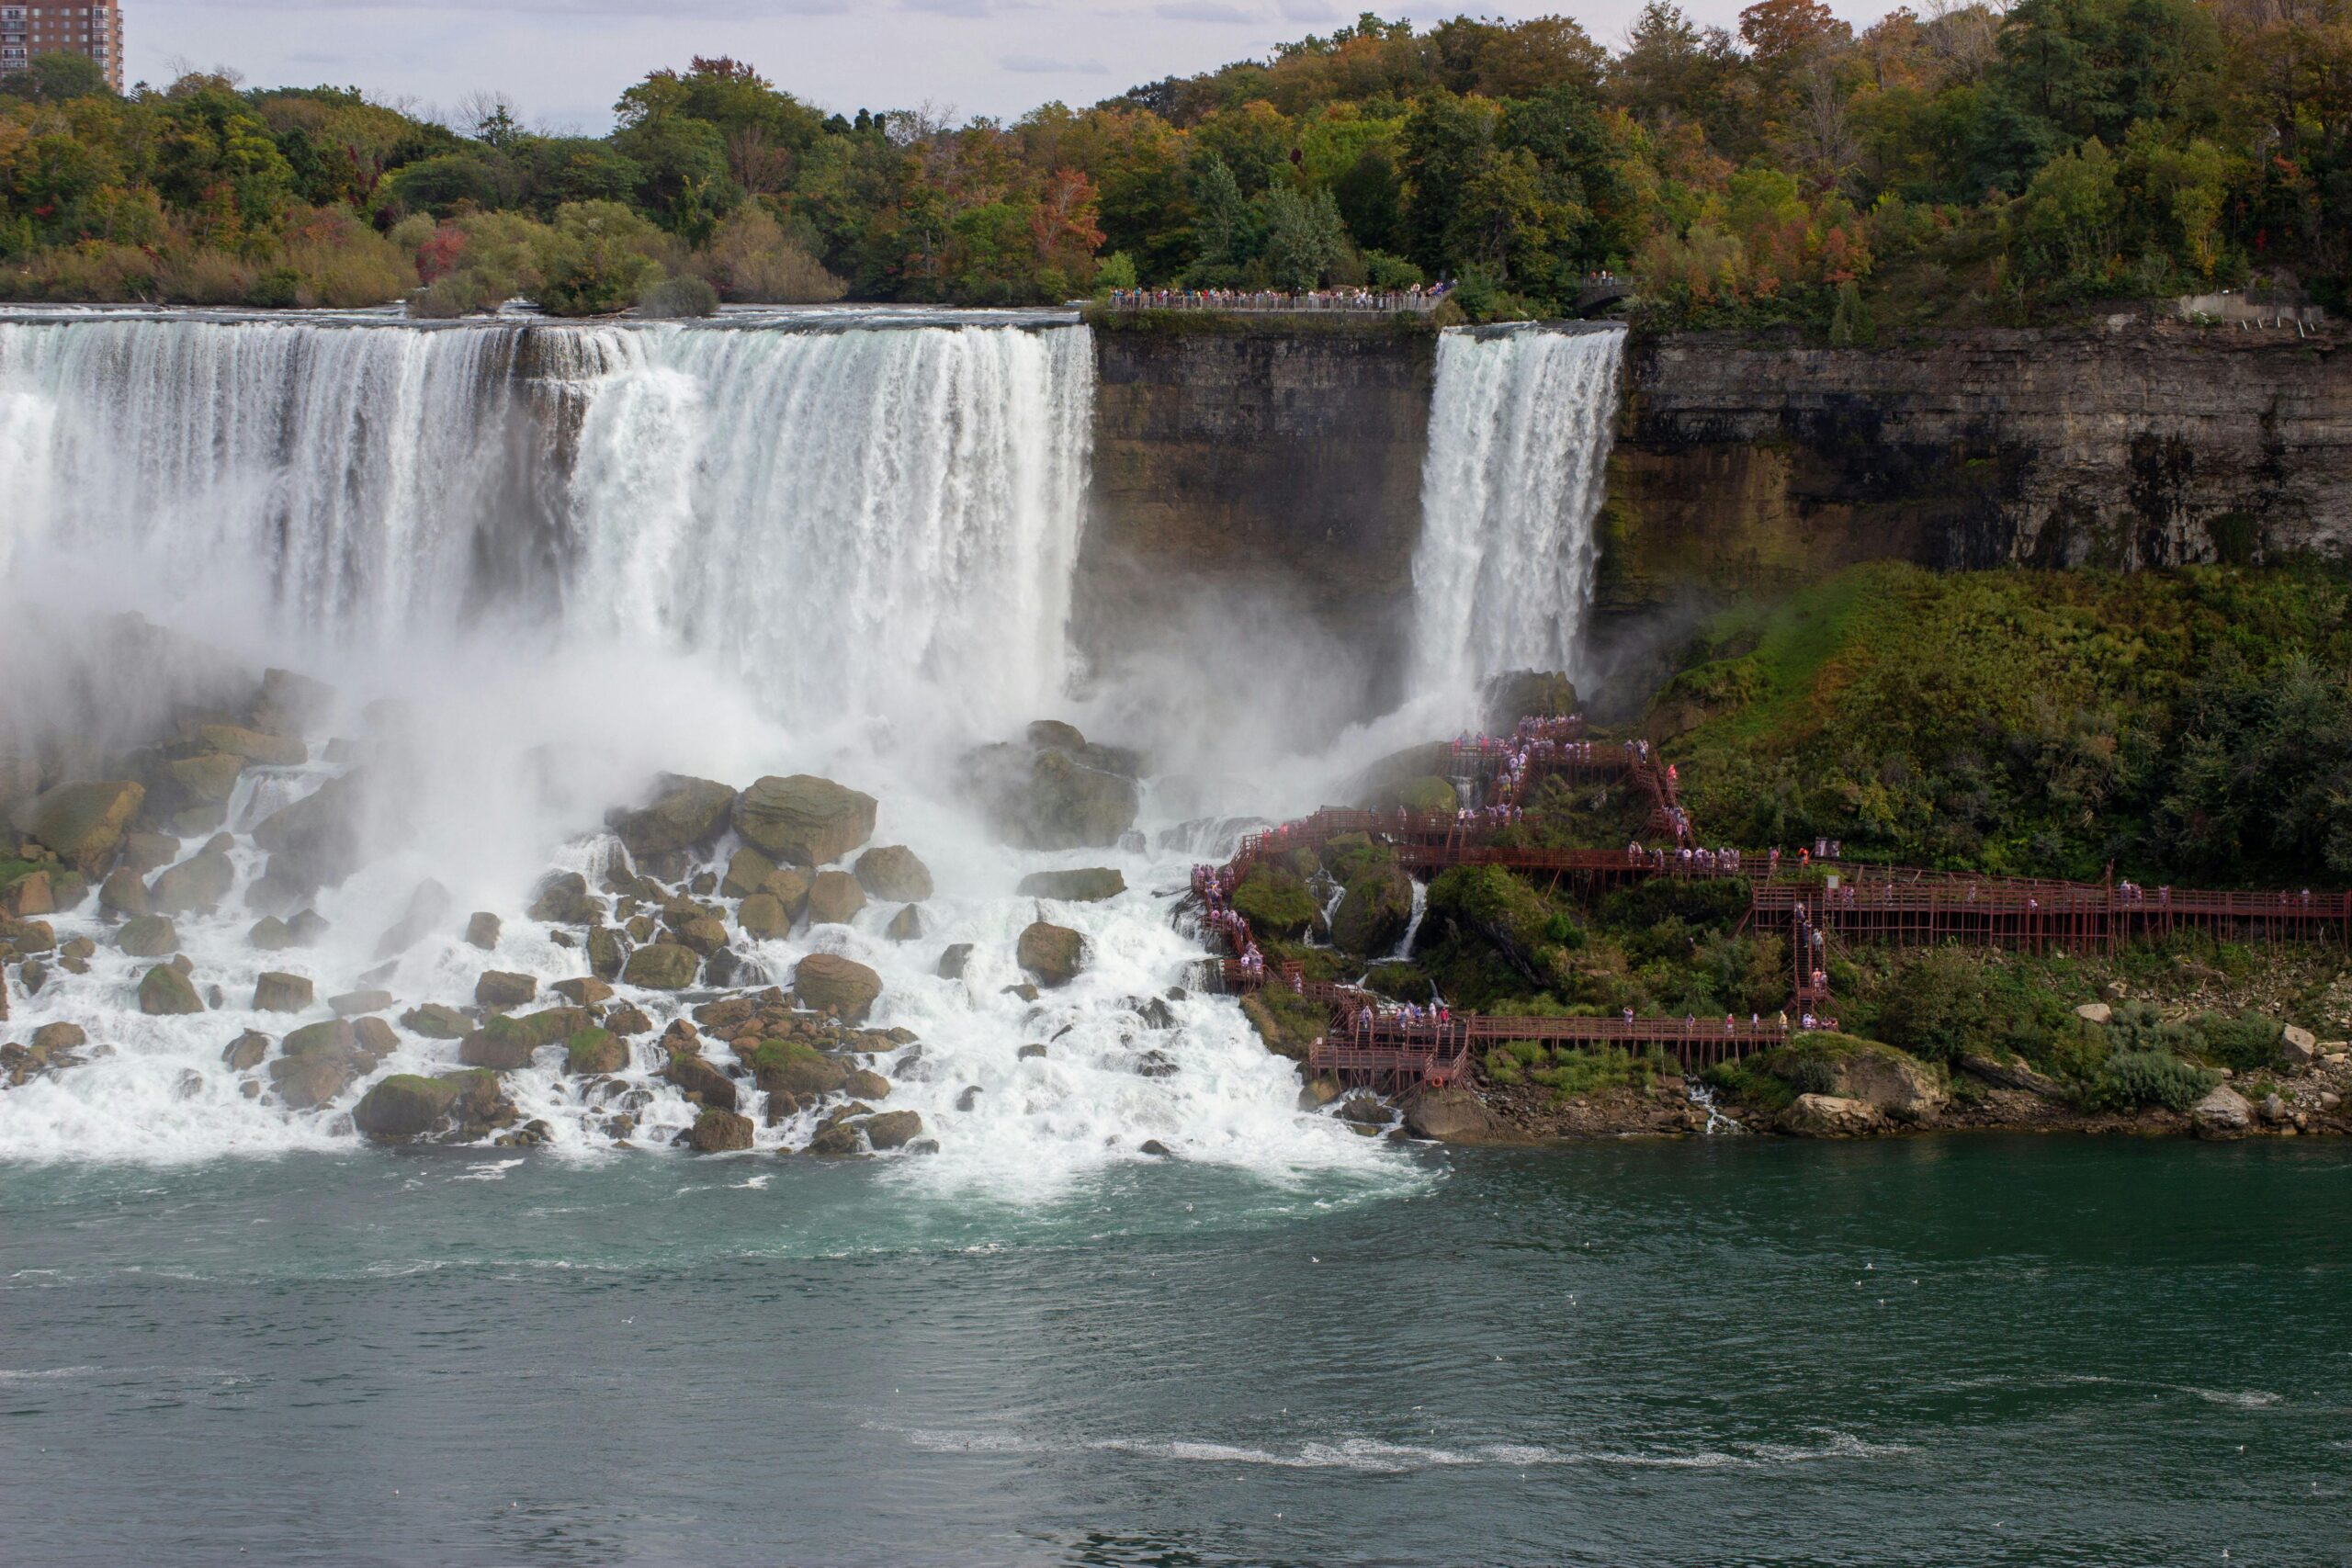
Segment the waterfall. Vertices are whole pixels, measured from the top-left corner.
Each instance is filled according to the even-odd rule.
[[[150,597],[252,605],[277,628],[395,650],[435,630],[494,615],[552,626],[561,638],[707,656],[787,721],[947,705],[982,726],[1032,717],[1061,694],[1069,590],[1090,453],[1093,356],[1082,327],[892,325],[813,330],[496,322],[431,329],[393,322],[120,318],[0,321],[0,454],[14,494],[0,530],[0,572],[28,548],[149,585]]]
[[[1423,481],[1423,527],[1414,563],[1415,635],[1412,688],[1421,696],[1465,694],[1485,677],[1513,669],[1575,670],[1597,560],[1594,522],[1605,491],[1605,467],[1613,434],[1624,333],[1616,328],[1571,331],[1533,327],[1449,331],[1441,338]]]

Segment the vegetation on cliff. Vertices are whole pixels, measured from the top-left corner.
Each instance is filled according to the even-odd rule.
[[[1567,308],[1597,271],[1631,276],[1646,311],[1669,321],[1802,323],[1849,343],[1915,321],[2022,319],[2046,308],[2229,286],[2281,267],[2340,303],[2352,254],[2352,10],[2346,0],[2028,0],[1894,10],[1860,34],[1815,0],[1758,0],[1726,31],[1653,0],[1612,54],[1570,19],[1356,22],[1206,74],[1145,85],[1085,110],[1050,103],[1014,121],[948,125],[918,111],[823,114],[732,59],[656,71],[620,96],[609,136],[532,134],[495,100],[437,125],[338,88],[249,90],[206,74],[118,98],[61,55],[8,78],[0,109],[0,288],[19,298],[359,304],[431,286],[431,310],[473,309],[505,288],[567,309],[611,309],[672,277],[698,277],[722,299],[1050,302],[1095,287],[1400,285],[1445,276],[1474,317]],[[607,230],[605,264],[577,287],[583,225]]]

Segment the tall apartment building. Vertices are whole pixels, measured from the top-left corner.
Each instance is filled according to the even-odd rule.
[[[118,93],[123,90],[123,48],[120,6],[117,0],[78,5],[19,4],[12,0],[0,0],[0,73],[24,69],[35,54],[62,51],[85,54],[102,65],[108,85]]]

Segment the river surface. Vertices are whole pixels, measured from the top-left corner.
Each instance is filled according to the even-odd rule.
[[[660,1563],[2339,1563],[2352,1555],[2352,1150],[2318,1143],[2189,1144],[1945,1138],[1836,1147],[1726,1139],[1521,1155],[1422,1151],[1283,1182],[1225,1167],[1127,1164],[1026,1205],[940,1189],[912,1162],[832,1168],[777,1156],[308,1153],[176,1167],[0,1166],[0,1533],[10,1562]]]

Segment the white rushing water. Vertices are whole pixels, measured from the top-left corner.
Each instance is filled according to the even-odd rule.
[[[876,968],[887,987],[873,1021],[922,1037],[883,1066],[897,1081],[886,1108],[918,1111],[940,1152],[899,1166],[917,1186],[1042,1192],[1160,1142],[1179,1156],[1263,1173],[1396,1171],[1383,1150],[1297,1105],[1297,1078],[1225,1000],[1167,997],[1202,949],[1169,919],[1203,833],[1147,805],[1140,848],[1033,854],[996,845],[948,784],[961,746],[1067,710],[1067,625],[1090,457],[1093,359],[1086,330],[1065,321],[854,323],[846,330],[486,322],[435,329],[299,318],[248,321],[167,316],[0,323],[0,589],[53,610],[133,608],[247,660],[313,670],[342,693],[301,767],[249,771],[229,821],[239,831],[336,773],[323,742],[404,723],[413,779],[379,859],[314,901],[330,931],[315,948],[256,952],[244,895],[265,858],[242,836],[232,851],[239,883],[217,913],[179,919],[180,948],[220,1004],[194,1017],[144,1017],[134,992],[149,963],[121,954],[94,901],[55,919],[58,938],[95,941],[88,975],[53,973],[37,996],[11,967],[9,1040],[62,1020],[88,1029],[95,1060],[0,1093],[0,1158],[180,1160],[353,1144],[347,1114],[365,1080],[318,1111],[292,1111],[223,1064],[222,1048],[246,1028],[275,1035],[327,1016],[327,996],[379,983],[400,1001],[467,1004],[484,968],[556,979],[586,974],[585,957],[523,912],[548,867],[595,868],[611,845],[596,824],[665,769],[745,785],[764,773],[820,772],[882,801],[876,842],[911,845],[936,878],[920,941],[889,941],[890,905],[737,951],[780,983],[809,951],[841,951]],[[643,1036],[620,1089],[584,1093],[548,1053],[507,1081],[525,1116],[547,1121],[559,1151],[607,1148],[613,1092],[637,1100],[637,1146],[664,1146],[695,1111],[656,1077],[662,1054]],[[1091,964],[1074,985],[1029,1003],[1015,995],[1014,938],[1041,915],[1085,933]],[[1013,892],[1033,869],[1115,865],[1131,890],[1099,905],[1046,904]],[[384,973],[376,942],[427,876],[449,888],[453,912]],[[300,1015],[259,1013],[247,1005],[265,969],[312,978],[321,1002]],[[458,1045],[406,1035],[376,1075],[449,1069]],[[473,908],[504,917],[492,952],[459,938]],[[808,1117],[757,1134],[762,1149],[799,1146],[815,1131]],[[976,946],[961,979],[938,977],[940,953],[955,942]],[[678,997],[622,989],[662,1022],[685,1010]],[[405,719],[361,710],[389,695]]]
[[[1617,327],[1572,331],[1531,326],[1448,331],[1441,339],[1423,484],[1423,526],[1414,562],[1415,637],[1411,687],[1419,695],[1466,694],[1487,676],[1515,669],[1577,671],[1598,552],[1593,525],[1604,496],[1606,465],[1614,430],[1624,333]]]

